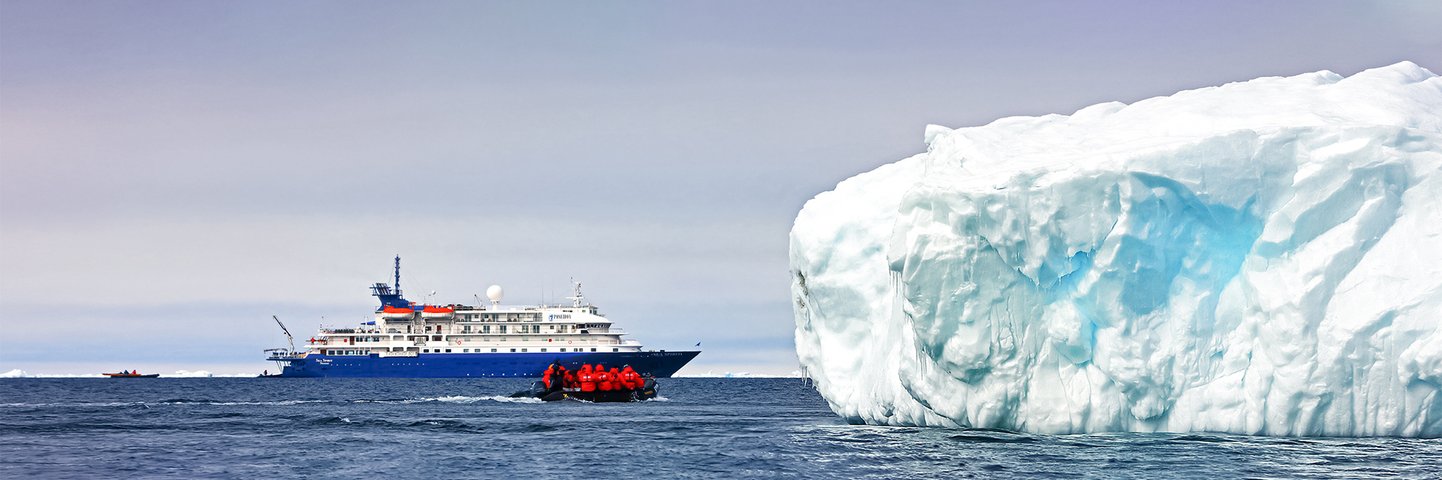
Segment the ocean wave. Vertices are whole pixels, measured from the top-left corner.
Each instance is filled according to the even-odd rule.
[[[716,378],[739,379],[765,379],[788,378],[804,378],[800,371],[793,371],[787,374],[741,372],[720,372],[708,371],[703,373],[689,373],[673,375],[673,378]]]
[[[419,401],[424,402],[460,403],[464,404],[475,403],[485,401],[491,401],[503,403],[542,403],[542,400],[530,397],[521,397],[515,398],[507,396],[495,395],[497,396],[484,396],[480,397],[462,396],[453,396],[433,397],[425,398]]]
[[[30,403],[0,403],[0,408],[26,408],[45,407],[78,408],[149,407],[151,406],[172,405],[238,406],[286,406],[302,404],[323,403],[333,403],[329,400],[288,400],[266,401],[230,401],[179,399],[169,399],[156,401],[114,402],[52,402]]]
[[[350,401],[354,403],[408,404],[439,402],[444,403],[468,404],[486,401],[491,401],[503,403],[541,403],[541,400],[533,398],[514,398],[500,395],[488,396],[467,396],[454,395],[450,396],[428,397],[408,399],[359,399]]]
[[[166,405],[202,405],[225,406],[287,406],[304,404],[327,403],[334,403],[330,400],[283,400],[261,401],[225,401],[174,399],[157,402],[153,404]]]
[[[141,406],[146,402],[46,402],[42,403],[0,403],[0,409],[5,407],[12,408],[56,407],[80,408],[89,407],[104,407],[109,408],[113,407],[136,406]]]
[[[502,403],[536,404],[543,403],[540,399],[527,397],[515,398],[500,395],[488,396],[452,396],[429,397],[405,399],[341,399],[333,400],[311,399],[263,400],[248,401],[244,400],[229,401],[206,399],[194,399],[176,398],[153,401],[131,402],[52,402],[30,403],[0,403],[0,408],[95,408],[173,406],[291,406],[309,404],[342,403],[414,404],[435,402],[444,403],[469,404],[488,401]]]
[[[392,432],[409,430],[416,431],[459,433],[542,433],[560,431],[560,427],[542,423],[497,423],[489,420],[479,421],[463,418],[420,418],[416,419],[368,418],[345,416],[325,416],[312,419],[307,422],[313,426],[368,429],[378,429]]]

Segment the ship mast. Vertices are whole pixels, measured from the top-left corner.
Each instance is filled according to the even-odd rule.
[[[581,283],[574,281],[573,277],[572,282],[574,286],[573,295],[565,298],[573,301],[572,307],[579,307],[583,306],[582,301],[584,297],[581,291]]]
[[[400,264],[401,258],[398,254],[395,258],[394,275],[394,288],[396,296],[403,296],[399,285],[400,281]]]

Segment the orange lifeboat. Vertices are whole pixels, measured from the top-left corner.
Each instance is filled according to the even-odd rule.
[[[412,318],[413,314],[415,313],[413,309],[409,308],[387,306],[383,308],[381,313],[383,318],[388,319],[407,319]]]
[[[429,319],[440,318],[450,318],[454,316],[454,309],[449,307],[429,306],[425,306],[422,311],[422,316]]]

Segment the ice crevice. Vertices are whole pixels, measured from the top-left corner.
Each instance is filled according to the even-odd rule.
[[[926,152],[853,177],[808,202],[794,221],[790,249],[798,357],[834,411],[853,423],[996,428],[1043,433],[1123,431],[1202,431],[1273,435],[1442,436],[1442,182],[1442,77],[1405,62],[1344,77],[1328,72],[1257,79],[1125,104],[1105,102],[1068,115],[1004,118],[983,126],[957,129],[926,127]]]

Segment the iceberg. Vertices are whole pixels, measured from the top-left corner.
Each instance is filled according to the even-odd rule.
[[[1295,436],[1442,436],[1442,153],[1442,78],[1415,64],[1405,62],[1344,77],[1328,71],[1285,77],[1267,77],[1124,104],[1103,102],[1068,115],[1005,118],[971,128],[926,127],[926,152],[850,178],[804,204],[789,236],[797,354],[806,374],[836,413],[853,423],[984,428],[1051,434],[1103,432],[1203,432]]]

